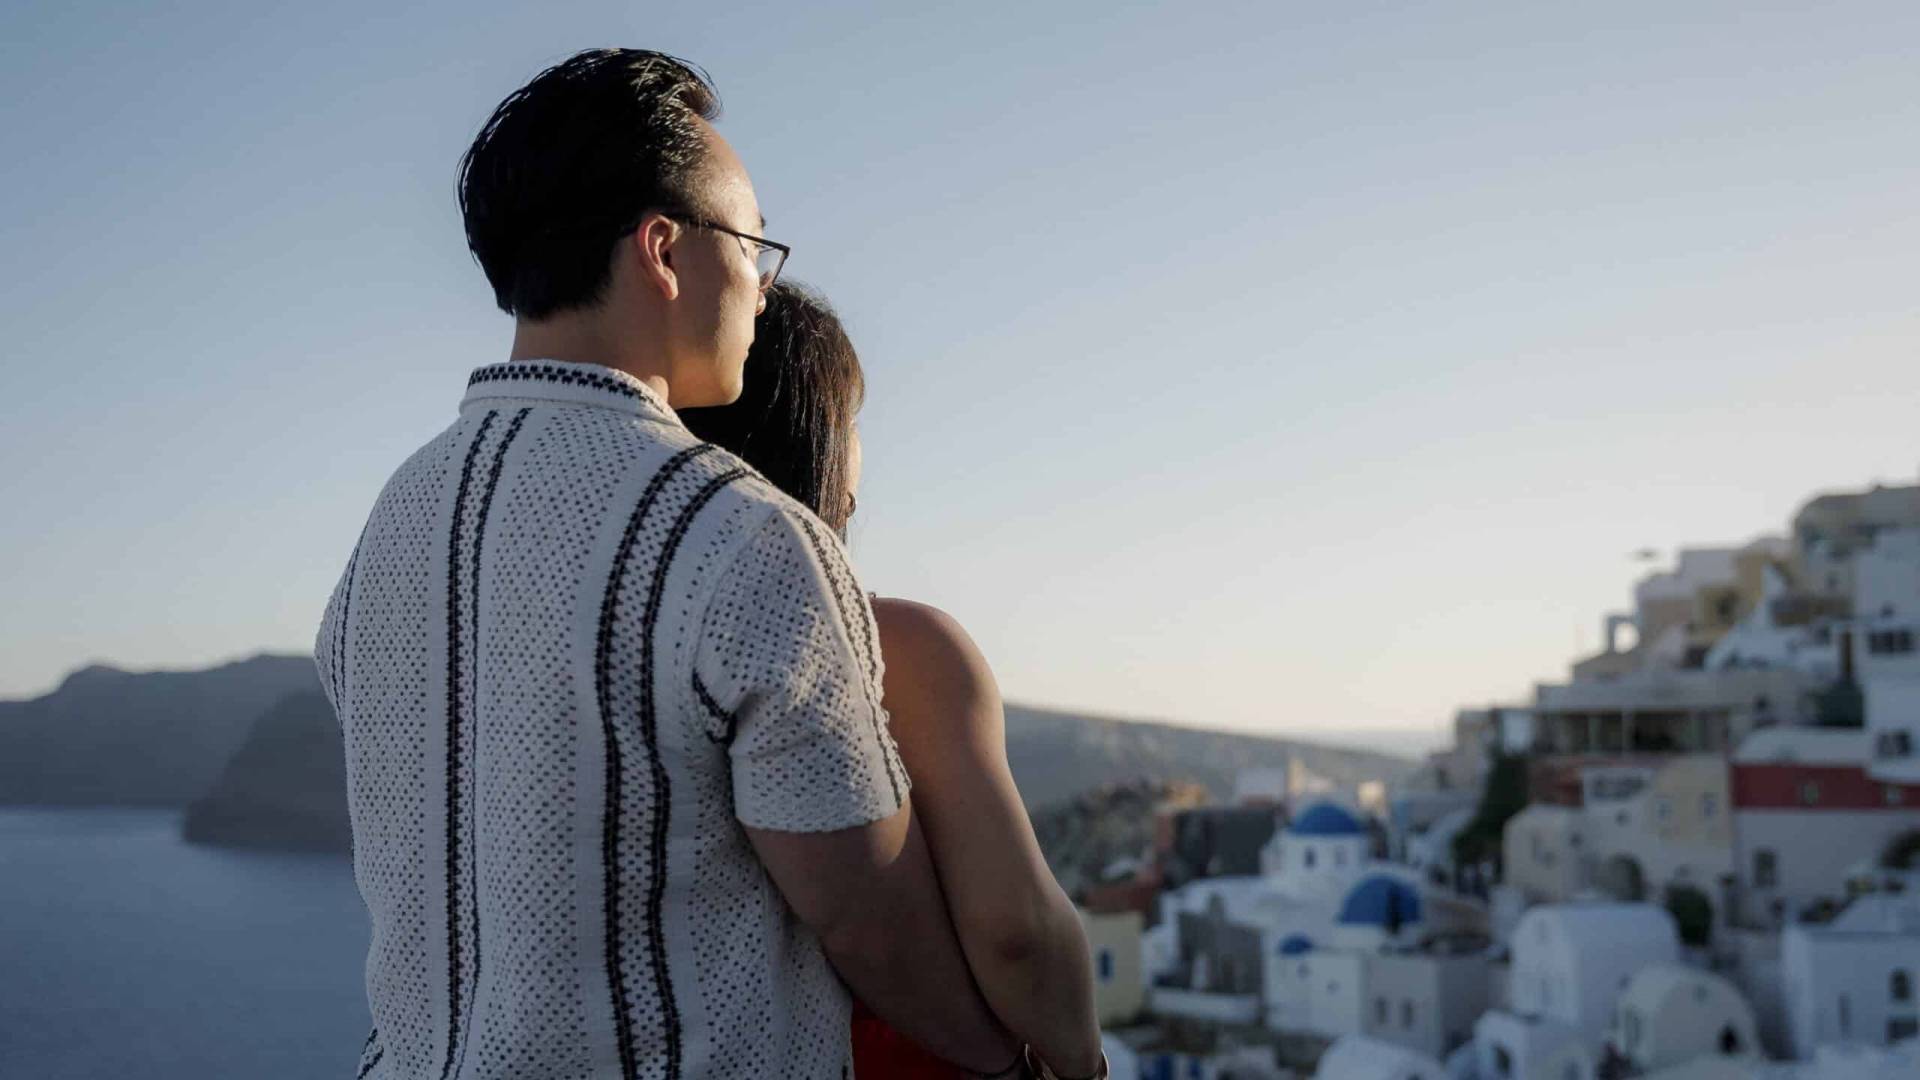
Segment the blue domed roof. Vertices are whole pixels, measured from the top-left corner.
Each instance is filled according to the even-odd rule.
[[[1305,934],[1295,933],[1289,935],[1282,940],[1278,948],[1279,955],[1290,956],[1305,953],[1313,949],[1313,942]]]
[[[1323,802],[1315,804],[1306,810],[1289,825],[1288,832],[1294,835],[1327,837],[1361,835],[1366,831],[1355,816],[1337,805]]]
[[[1421,919],[1422,903],[1419,891],[1402,879],[1384,874],[1376,874],[1363,879],[1349,891],[1342,905],[1337,922],[1342,925],[1369,925],[1395,928]]]

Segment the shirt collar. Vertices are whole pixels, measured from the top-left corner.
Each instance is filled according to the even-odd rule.
[[[659,394],[643,381],[622,371],[596,364],[547,360],[529,360],[489,364],[472,371],[461,405],[462,411],[478,403],[500,399],[546,401],[605,408],[646,417],[679,426],[682,422]]]

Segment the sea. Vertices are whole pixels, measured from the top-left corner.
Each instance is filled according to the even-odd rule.
[[[370,1025],[362,982],[369,926],[345,856],[241,852],[183,843],[178,813],[158,810],[4,808],[0,810],[0,1080],[256,1080],[350,1080]]]

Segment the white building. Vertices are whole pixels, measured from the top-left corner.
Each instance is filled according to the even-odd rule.
[[[1094,970],[1094,995],[1097,1020],[1102,1026],[1129,1021],[1139,1014],[1145,1003],[1145,979],[1141,968],[1144,955],[1142,917],[1138,912],[1098,913],[1078,910]]]
[[[1920,1075],[1920,1045],[1910,1042],[1901,1047],[1881,1048],[1858,1046],[1824,1046],[1811,1061],[1777,1062],[1756,1058],[1703,1057],[1682,1065],[1645,1074],[1637,1080],[1913,1080]]]
[[[1489,958],[1484,952],[1456,954],[1425,950],[1417,952],[1389,951],[1368,955],[1364,969],[1364,1034],[1440,1060],[1471,1039],[1476,1021],[1488,1009],[1492,977]]]
[[[1677,964],[1660,964],[1643,968],[1633,974],[1617,1002],[1607,1043],[1635,1070],[1647,1072],[1683,1064],[1704,1056],[1741,1057],[1756,1054],[1759,1046],[1753,1010],[1733,984],[1718,975]]]
[[[1631,764],[1583,769],[1586,863],[1593,875],[1590,882],[1618,900],[1658,899],[1666,887],[1680,885],[1696,888],[1711,900],[1717,897],[1719,879],[1733,870],[1732,818],[1728,768],[1724,757],[1714,754],[1686,754],[1636,760]]]
[[[1392,1043],[1357,1035],[1345,1035],[1336,1040],[1321,1057],[1315,1075],[1316,1080],[1448,1080],[1446,1072],[1436,1060]]]
[[[1864,688],[1867,735],[1871,742],[1871,757],[1868,762],[1868,774],[1877,781],[1920,786],[1920,678],[1883,676],[1866,682]],[[1920,630],[1903,630],[1901,641],[1909,644],[1920,636]]]
[[[1702,666],[1711,671],[1738,668],[1773,668],[1799,671],[1821,682],[1837,677],[1840,670],[1839,640],[1827,627],[1806,619],[1782,620],[1779,613],[1792,592],[1781,570],[1770,565],[1763,572],[1762,601],[1714,644],[1705,657]]]
[[[1554,1018],[1574,1029],[1588,1043],[1597,1047],[1611,1023],[1614,1002],[1634,973],[1650,965],[1676,962],[1680,953],[1674,919],[1663,909],[1646,904],[1580,903],[1542,906],[1526,912],[1516,930],[1509,990],[1510,1007],[1514,1013]]]
[[[1287,1033],[1310,1033],[1332,1038],[1364,1032],[1367,1023],[1366,954],[1344,950],[1315,950],[1287,957],[1268,967],[1275,975],[1269,979],[1269,996],[1268,1028]]]
[[[1796,1058],[1809,1058],[1818,1047],[1833,1044],[1885,1045],[1913,1038],[1920,1030],[1920,896],[1876,893],[1858,897],[1828,924],[1792,924],[1781,934],[1781,960],[1791,1046]]]
[[[1273,879],[1278,891],[1298,899],[1324,899],[1341,897],[1366,872],[1370,859],[1370,838],[1364,825],[1354,814],[1329,800],[1309,804],[1270,841],[1261,858],[1263,873]]]
[[[1596,1050],[1572,1025],[1551,1017],[1522,1015],[1495,1009],[1485,1014],[1476,1025],[1473,1058],[1477,1080],[1595,1080],[1598,1061]]]
[[[1841,900],[1848,873],[1863,861],[1877,860],[1895,838],[1920,828],[1920,785],[1876,781],[1866,770],[1870,749],[1868,733],[1857,728],[1778,727],[1753,733],[1736,751],[1731,765],[1734,812],[1734,870],[1738,882],[1740,914],[1749,925],[1774,925],[1822,900]]]
[[[1588,877],[1585,816],[1580,808],[1536,802],[1509,819],[1503,831],[1504,882],[1533,903],[1553,903],[1568,900],[1587,887]]]
[[[1445,814],[1406,838],[1403,857],[1409,867],[1424,880],[1443,885],[1453,885],[1454,858],[1452,849],[1454,840],[1472,821],[1478,808],[1474,805],[1467,805]]]

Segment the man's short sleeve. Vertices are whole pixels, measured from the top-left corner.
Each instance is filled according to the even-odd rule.
[[[719,580],[702,625],[692,686],[702,712],[716,731],[729,732],[735,816],[748,827],[793,832],[819,832],[854,827],[890,816],[903,805],[909,785],[881,706],[881,658],[870,605],[849,568],[839,540],[804,511],[781,506],[745,542]]]

